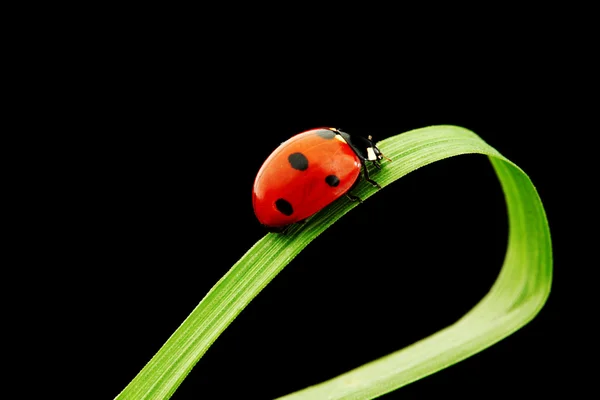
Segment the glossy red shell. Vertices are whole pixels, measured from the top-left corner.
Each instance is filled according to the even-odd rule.
[[[360,159],[349,145],[338,135],[332,135],[333,131],[326,129],[313,129],[294,136],[279,146],[266,160],[261,167],[256,177],[253,188],[253,205],[256,216],[261,224],[270,227],[282,227],[306,219],[348,192],[359,177],[362,165]],[[288,158],[295,153],[301,153],[308,161],[308,166],[303,170],[295,169]],[[290,204],[293,211],[290,215],[286,215],[275,205],[279,199],[283,199]],[[337,185],[333,186],[329,182],[336,180],[332,175],[338,179]]]

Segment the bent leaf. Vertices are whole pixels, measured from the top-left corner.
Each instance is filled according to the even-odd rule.
[[[433,126],[408,132],[380,141],[378,146],[384,154],[394,160],[378,172],[378,181],[383,187],[423,166],[453,156],[476,153],[488,156],[500,180],[506,200],[509,222],[508,246],[502,270],[491,290],[473,309],[454,324],[414,344],[327,381],[283,397],[287,400],[313,399],[370,399],[401,387],[454,364],[490,346],[524,326],[539,312],[549,295],[552,277],[552,253],[550,233],[543,205],[529,177],[517,166],[499,153],[471,131],[456,126]],[[358,204],[352,202],[338,201],[313,217],[309,223],[292,227],[286,235],[268,234],[257,242],[215,285],[151,360],[119,395],[116,399],[168,399],[192,368],[222,332],[262,289],[303,249],[316,237]],[[356,194],[365,200],[377,191],[369,185],[358,186]]]

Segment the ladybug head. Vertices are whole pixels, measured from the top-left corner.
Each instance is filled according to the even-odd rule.
[[[389,160],[389,158],[384,156],[376,145],[372,140],[372,136],[369,135],[367,139],[361,136],[348,134],[336,129],[335,131],[344,138],[344,139],[348,144],[361,159],[365,161],[378,161],[384,158]]]
[[[372,140],[372,136],[370,135],[369,134],[367,141],[368,141],[370,145],[366,148],[367,157],[365,158],[369,161],[378,161],[384,158],[383,154],[381,152]]]

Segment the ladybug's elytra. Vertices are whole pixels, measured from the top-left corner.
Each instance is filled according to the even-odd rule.
[[[380,170],[380,160],[386,158],[376,146],[371,139],[349,134],[334,128],[319,128],[306,131],[296,135],[281,144],[266,160],[261,167],[256,177],[253,188],[253,205],[256,216],[260,223],[272,232],[282,232],[291,224],[302,222],[345,194],[351,200],[362,200],[349,193],[359,181],[361,169],[365,180],[378,188],[382,187],[369,177],[366,161],[370,162]]]

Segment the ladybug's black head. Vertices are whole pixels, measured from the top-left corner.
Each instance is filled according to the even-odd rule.
[[[344,138],[344,139],[357,155],[360,158],[364,161],[378,161],[386,158],[377,147],[373,141],[371,136],[365,138],[361,136],[348,134],[337,129],[331,129],[333,130]]]
[[[383,154],[381,152],[378,148],[373,142],[371,137],[370,134],[367,140],[370,142],[370,146],[366,148],[367,152],[367,160],[372,161],[378,161],[384,158]]]

